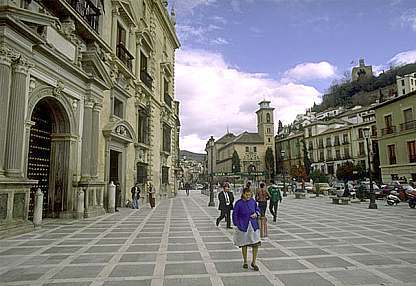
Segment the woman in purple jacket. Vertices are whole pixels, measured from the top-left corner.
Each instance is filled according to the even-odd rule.
[[[243,268],[248,268],[247,259],[247,247],[250,246],[252,247],[252,261],[251,265],[254,271],[260,270],[256,264],[256,258],[258,250],[259,245],[261,244],[259,226],[256,218],[260,216],[260,211],[255,201],[252,197],[252,191],[247,187],[242,190],[241,198],[235,203],[233,213],[233,223],[237,228],[235,232],[234,239],[234,244],[242,248],[243,262]]]

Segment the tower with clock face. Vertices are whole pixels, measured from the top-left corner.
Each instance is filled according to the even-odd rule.
[[[372,66],[366,66],[364,60],[365,59],[360,59],[359,62],[359,66],[352,69],[352,80],[354,81],[359,80],[365,78],[372,77],[373,75]]]

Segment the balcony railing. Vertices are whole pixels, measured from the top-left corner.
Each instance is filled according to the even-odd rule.
[[[127,49],[123,43],[119,43],[117,46],[117,56],[126,66],[131,72],[132,69],[132,61],[134,58]]]
[[[94,30],[98,32],[99,18],[101,14],[100,10],[98,7],[98,0],[66,0],[71,6],[72,8],[78,12],[81,16]]]
[[[150,89],[152,88],[153,78],[150,76],[146,70],[142,70],[140,73],[140,80]]]
[[[416,120],[412,120],[414,121],[410,121],[400,124],[400,130],[403,131],[416,129]]]
[[[340,145],[340,141],[338,140],[337,139],[334,143],[334,146],[339,146]]]
[[[164,93],[164,101],[166,104],[167,105],[171,108],[172,106],[172,99],[168,93]]]
[[[347,140],[345,140],[341,143],[344,145],[350,144],[349,143],[349,141]]]
[[[381,129],[382,135],[387,135],[396,133],[396,126],[391,126]]]
[[[326,145],[326,147],[332,147],[332,143],[331,142],[327,142]]]
[[[319,143],[318,147],[320,148],[324,148],[323,143]]]
[[[351,156],[349,154],[345,154],[343,157],[343,159],[351,159]]]
[[[328,161],[332,161],[333,160],[333,156],[327,156],[326,160]]]
[[[409,157],[409,162],[412,163],[416,163],[416,154],[410,154]]]

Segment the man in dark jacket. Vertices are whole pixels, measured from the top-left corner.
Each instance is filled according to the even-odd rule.
[[[223,185],[223,191],[222,191],[218,194],[219,206],[218,208],[221,212],[220,216],[216,219],[216,225],[218,226],[221,220],[225,218],[226,220],[227,228],[232,228],[231,225],[231,219],[230,214],[233,207],[234,198],[233,193],[229,191],[230,187],[229,183],[225,182]]]

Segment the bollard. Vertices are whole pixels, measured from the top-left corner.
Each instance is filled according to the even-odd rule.
[[[35,194],[35,206],[33,216],[33,222],[35,227],[41,226],[42,222],[43,201],[43,197],[44,197],[43,193],[40,188],[38,188]]]
[[[84,199],[85,193],[84,195],[84,190],[80,189],[77,194],[77,219],[81,219],[84,218],[84,210],[85,208],[84,203]]]
[[[108,186],[108,212],[110,213],[114,213],[115,211],[115,197],[116,187],[113,182],[114,181],[111,181]]]

